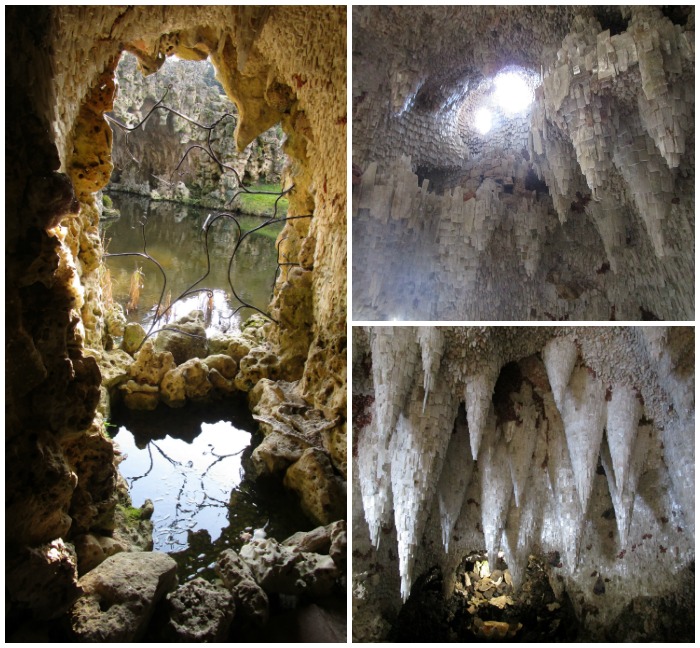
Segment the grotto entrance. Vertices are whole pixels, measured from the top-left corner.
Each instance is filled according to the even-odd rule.
[[[200,576],[214,580],[216,559],[225,549],[240,549],[247,541],[269,537],[281,542],[298,531],[308,531],[313,526],[296,499],[252,454],[263,438],[243,396],[260,376],[243,376],[242,358],[253,348],[264,345],[268,331],[276,323],[268,313],[276,280],[284,268],[299,265],[280,251],[278,238],[286,220],[311,219],[311,215],[287,217],[288,197],[294,186],[281,178],[288,162],[281,148],[281,127],[275,125],[241,152],[236,151],[233,132],[238,120],[237,109],[227,98],[208,61],[165,61],[158,73],[142,79],[135,56],[124,54],[116,72],[120,90],[112,113],[106,116],[114,133],[113,158],[116,167],[101,199],[100,233],[105,251],[101,279],[106,317],[107,348],[122,353],[105,383],[110,397],[107,431],[113,435],[120,458],[120,471],[128,487],[121,502],[123,520],[147,536],[134,541],[144,547],[170,553],[178,562],[181,582]],[[263,364],[275,358],[264,354]]]

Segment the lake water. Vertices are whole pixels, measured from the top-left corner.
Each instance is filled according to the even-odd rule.
[[[207,273],[207,257],[203,227],[210,214],[217,215],[216,211],[185,206],[177,203],[150,200],[144,197],[123,193],[110,193],[114,206],[122,212],[119,218],[101,222],[101,230],[108,253],[143,252],[145,232],[146,250],[164,269],[167,279],[165,295],[170,294],[173,301]],[[205,311],[208,328],[225,331],[234,330],[255,311],[246,307],[232,316],[232,312],[242,304],[234,295],[229,284],[229,275],[237,295],[245,302],[265,312],[270,304],[277,266],[277,253],[275,241],[284,223],[271,224],[245,238],[237,251],[229,271],[231,255],[238,239],[238,229],[232,220],[220,219],[210,229],[208,240],[210,273],[197,287],[211,289],[211,294],[199,292],[176,302],[165,320],[172,321],[195,310]],[[127,308],[133,274],[139,267],[143,274],[138,306],[127,313],[128,321],[140,322],[147,330],[151,323],[163,286],[163,277],[155,264],[144,258],[132,256],[118,257],[106,257],[106,264],[111,274],[113,299]],[[259,226],[265,221],[258,217],[236,215],[243,233]]]
[[[264,527],[267,535],[281,541],[298,531],[312,529],[313,525],[303,514],[294,496],[285,490],[278,480],[255,479],[250,460],[255,444],[262,439],[255,432],[257,426],[247,409],[244,396],[234,402],[191,405],[175,410],[162,406],[154,411],[131,411],[117,407],[112,413],[114,439],[125,457],[118,469],[129,485],[134,506],[140,507],[147,498],[154,502],[154,550],[169,552],[179,563],[181,580],[199,576],[214,577],[212,565],[219,553],[228,548],[239,549],[253,530]]]

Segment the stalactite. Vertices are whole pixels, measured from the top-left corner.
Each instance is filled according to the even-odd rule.
[[[694,462],[692,379],[683,360],[693,329],[661,329],[657,332],[593,328],[525,329],[485,337],[475,329],[445,327],[436,335],[408,327],[372,329],[371,340],[374,420],[359,436],[358,465],[365,516],[373,545],[389,533],[393,511],[401,598],[405,601],[419,572],[437,563],[444,571],[446,591],[454,584],[454,571],[467,551],[486,551],[491,565],[501,550],[517,589],[522,584],[530,554],[546,555],[548,564],[565,586],[580,594],[576,606],[596,603],[589,579],[592,566],[609,577],[638,579],[649,560],[675,568],[694,560],[694,495],[691,487]],[[611,618],[637,591],[622,586],[610,589],[602,617]],[[669,545],[677,548],[673,557],[666,555]],[[614,536],[606,521],[614,519]]]

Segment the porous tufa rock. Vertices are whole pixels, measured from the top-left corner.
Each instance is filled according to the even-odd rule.
[[[244,357],[240,360],[239,371],[235,379],[235,384],[241,391],[248,392],[263,378],[277,379],[280,374],[280,358],[268,348],[264,347],[258,347],[253,349]]]
[[[211,583],[201,578],[195,578],[180,587],[166,597],[167,622],[159,634],[162,641],[174,641],[179,643],[204,642],[221,642],[225,641],[236,611],[233,595],[226,589]]]
[[[223,354],[216,354],[214,355],[210,355],[203,359],[203,363],[211,370],[214,369],[222,376],[227,379],[231,379],[235,377],[237,372],[237,363],[230,356]]]
[[[74,605],[70,613],[71,630],[77,641],[87,642],[127,642],[138,641],[143,637],[156,605],[177,583],[177,563],[165,553],[131,552],[117,554],[107,559],[79,580],[79,585],[85,593]]]
[[[269,617],[269,604],[267,595],[260,585],[256,582],[248,564],[233,550],[229,549],[221,553],[218,557],[215,569],[227,588],[231,591],[236,602],[238,611],[247,619],[259,627],[266,625]]]
[[[175,362],[172,354],[169,351],[161,352],[156,351],[154,344],[151,340],[147,340],[136,354],[129,370],[129,376],[138,383],[159,386],[165,374],[175,368]]]
[[[191,358],[203,358],[207,356],[208,350],[208,345],[204,321],[204,314],[200,311],[194,311],[189,314],[168,325],[168,330],[162,330],[157,334],[155,346],[157,350],[171,352],[176,364],[180,365]]]
[[[316,448],[308,448],[303,453],[299,460],[288,469],[284,478],[284,485],[299,496],[302,509],[311,519],[321,524],[327,524],[333,521],[346,517],[347,500],[345,482],[335,474],[329,458],[324,452]]]
[[[248,566],[256,581],[266,592],[294,595],[305,594],[310,597],[322,597],[328,595],[334,588],[339,571],[331,557],[318,554],[298,552],[289,547],[281,545],[274,539],[267,538],[260,540],[253,540],[242,547],[240,551],[240,557]]]
[[[115,350],[102,352],[97,358],[98,364],[102,378],[102,386],[111,389],[128,380],[130,373],[130,367],[134,363],[134,359],[129,354],[122,350],[117,349]]]

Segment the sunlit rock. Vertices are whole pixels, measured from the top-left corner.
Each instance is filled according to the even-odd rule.
[[[166,373],[175,368],[175,362],[173,356],[170,352],[157,352],[152,341],[148,340],[141,347],[134,357],[134,361],[129,368],[129,377],[138,383],[159,386]]]
[[[339,575],[338,569],[330,556],[313,553],[297,552],[289,547],[281,545],[271,538],[261,540],[254,540],[243,546],[240,552],[240,557],[248,566],[256,581],[267,592],[293,595],[306,594],[312,597],[320,597],[330,594]]]
[[[192,358],[203,358],[207,356],[208,346],[203,314],[200,310],[193,312],[168,325],[167,329],[161,331],[156,338],[155,348],[159,351],[168,351],[172,354],[176,364],[179,365]]]
[[[139,641],[144,634],[156,605],[177,583],[177,563],[164,553],[134,553],[118,553],[107,559],[79,580],[79,585],[84,593],[71,610],[71,629],[78,641],[99,642]]]
[[[329,458],[324,452],[316,448],[308,448],[303,453],[299,460],[288,469],[284,478],[284,485],[298,494],[302,509],[311,519],[321,524],[326,524],[345,517],[347,504],[346,495],[346,487],[344,481],[335,474]]]

